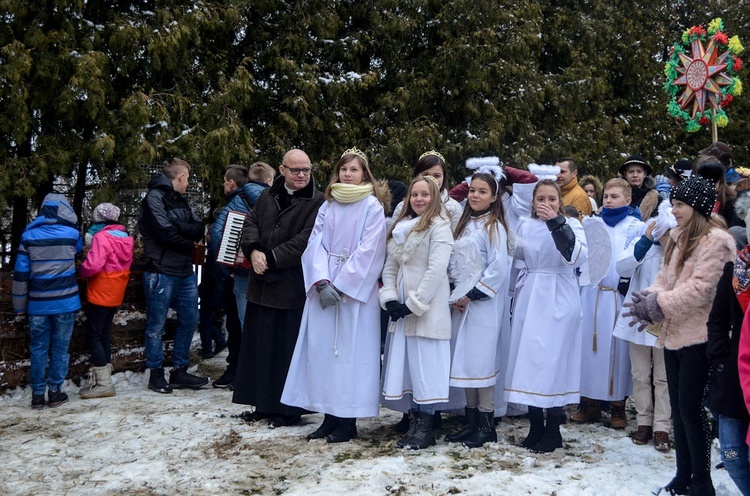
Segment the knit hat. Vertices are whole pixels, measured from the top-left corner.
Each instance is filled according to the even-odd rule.
[[[704,156],[711,156],[717,159],[723,166],[728,168],[731,167],[732,152],[730,146],[722,142],[718,141],[699,151],[699,155]]]
[[[678,200],[692,207],[699,213],[708,219],[710,217],[717,199],[717,195],[714,184],[711,180],[696,175],[688,178],[679,183],[672,188],[670,194],[670,201]]]
[[[94,208],[93,215],[93,219],[95,223],[113,222],[117,222],[119,218],[120,212],[120,208],[110,203],[101,203]]]
[[[710,180],[715,184],[721,181],[725,176],[725,170],[723,165],[719,161],[712,158],[709,159],[701,163],[697,166],[696,174]]]
[[[620,175],[625,176],[625,172],[630,165],[638,165],[642,167],[646,171],[646,175],[652,175],[652,169],[647,163],[645,159],[641,155],[635,154],[631,155],[619,169],[618,171]]]
[[[665,175],[669,178],[675,180],[679,182],[692,175],[692,171],[693,165],[691,161],[686,159],[681,159],[674,163],[674,165],[665,167]]]

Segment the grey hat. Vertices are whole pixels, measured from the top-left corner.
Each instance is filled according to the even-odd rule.
[[[94,208],[93,215],[93,219],[95,223],[112,222],[117,222],[119,218],[120,212],[120,208],[113,204],[109,203],[101,203]]]

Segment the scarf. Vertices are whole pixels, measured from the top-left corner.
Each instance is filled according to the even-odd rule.
[[[374,193],[374,189],[372,183],[365,183],[358,185],[342,183],[338,182],[331,185],[331,194],[334,200],[340,203],[353,203],[361,200]]]
[[[392,233],[392,237],[394,241],[398,244],[404,244],[412,230],[417,224],[421,217],[417,216],[410,219],[403,219],[396,224],[393,229]]]
[[[615,208],[603,208],[600,213],[600,216],[602,219],[608,226],[613,227],[627,217],[630,212],[631,208],[629,205],[624,205],[626,206]]]
[[[84,238],[85,244],[87,247],[91,246],[94,234],[100,231],[105,227],[106,227],[107,223],[103,222],[92,224],[85,234]]]

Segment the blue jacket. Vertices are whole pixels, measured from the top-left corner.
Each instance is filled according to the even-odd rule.
[[[76,275],[75,260],[83,256],[83,242],[77,226],[77,216],[63,195],[53,193],[46,196],[37,218],[27,226],[21,237],[13,275],[12,298],[15,312],[33,315],[54,315],[78,311],[81,307]]]
[[[217,257],[220,243],[229,210],[249,214],[251,209],[256,203],[262,191],[269,187],[265,183],[249,182],[241,188],[238,188],[226,195],[228,203],[220,212],[210,231],[211,234],[208,248],[210,256]],[[234,274],[241,277],[247,277],[249,271],[241,269],[235,269]],[[227,266],[221,265],[222,270],[228,275],[230,271]]]

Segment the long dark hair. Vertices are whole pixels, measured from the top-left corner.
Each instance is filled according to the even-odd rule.
[[[500,197],[499,185],[495,178],[491,175],[486,173],[476,173],[472,175],[470,185],[476,180],[480,180],[486,183],[489,187],[491,193],[496,196],[495,201],[491,204],[488,218],[484,226],[488,231],[491,244],[492,243],[494,234],[497,228],[495,222],[499,222],[508,234],[508,226],[504,210],[504,206]],[[459,239],[469,221],[473,211],[467,198],[463,212],[454,231],[454,238]],[[510,244],[509,237],[507,243]]]
[[[425,171],[437,165],[441,166],[443,173],[443,181],[439,191],[448,190],[448,178],[447,165],[438,155],[428,154],[421,157],[414,166],[412,178],[415,178],[421,175]]]

